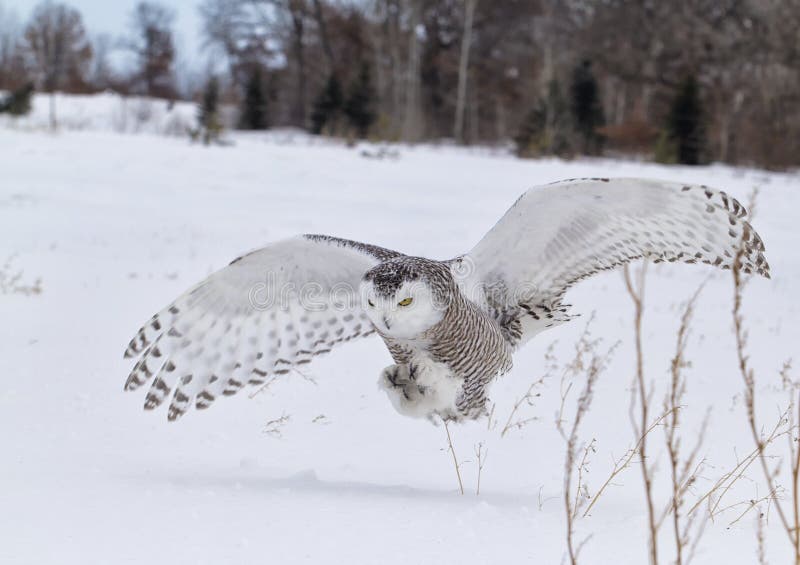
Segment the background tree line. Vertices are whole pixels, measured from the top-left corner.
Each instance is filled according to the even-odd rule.
[[[715,161],[776,167],[798,165],[800,154],[800,0],[474,0],[203,0],[199,6],[206,57],[219,62],[197,81],[179,80],[173,36],[174,15],[168,8],[142,1],[131,15],[127,38],[89,37],[77,10],[49,0],[35,7],[29,21],[19,25],[0,13],[0,88],[12,91],[33,83],[39,91],[91,92],[108,88],[120,92],[237,105],[239,126],[250,130],[289,125],[324,134],[414,142],[451,137],[460,143],[504,143],[513,139],[519,156],[637,154],[667,162],[696,163]],[[110,64],[110,52],[121,49],[134,56],[135,65],[123,72]],[[217,111],[204,104],[206,117]]]

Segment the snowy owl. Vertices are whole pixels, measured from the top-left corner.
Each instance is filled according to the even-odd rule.
[[[377,246],[323,235],[303,235],[276,242],[238,258],[193,287],[146,323],[128,345],[125,357],[138,359],[124,386],[129,391],[150,383],[143,408],[153,410],[169,399],[168,420],[176,420],[192,406],[206,410],[216,399],[294,371],[344,342],[378,333],[396,362],[382,371],[378,380],[398,412],[407,416],[450,420],[475,419],[486,413],[487,388],[495,378],[511,370],[513,352],[538,332],[571,319],[563,295],[575,282],[642,257],[657,262],[705,263],[728,270],[739,260],[742,271],[770,277],[762,240],[745,219],[746,211],[733,197],[712,188],[646,180],[593,178],[571,179],[527,190],[469,253],[444,261],[409,256]]]

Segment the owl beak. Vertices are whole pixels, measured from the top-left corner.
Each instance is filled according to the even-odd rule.
[[[390,324],[388,319],[385,315],[383,318],[383,321],[387,330],[390,329]]]

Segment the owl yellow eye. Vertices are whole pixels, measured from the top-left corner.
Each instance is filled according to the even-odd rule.
[[[401,306],[407,306],[411,304],[413,300],[411,297],[407,297],[399,302],[398,304]]]

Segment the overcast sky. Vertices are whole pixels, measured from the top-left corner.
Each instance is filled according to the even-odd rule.
[[[113,36],[120,36],[125,34],[129,25],[132,10],[138,0],[58,0],[79,10],[82,14],[85,25],[90,36],[107,32]],[[182,59],[195,62],[199,59],[200,41],[199,35],[200,21],[197,9],[202,0],[162,0],[161,4],[170,7],[176,14],[175,28],[177,45]],[[0,6],[15,13],[22,24],[28,20],[34,7],[38,4],[38,0],[0,0]]]

